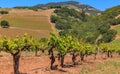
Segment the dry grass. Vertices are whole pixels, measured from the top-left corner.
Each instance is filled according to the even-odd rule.
[[[46,30],[34,30],[21,28],[7,28],[9,29],[0,28],[0,37],[6,36],[9,37],[13,37],[20,36],[26,33],[29,35],[31,35],[36,38],[38,39],[44,37],[49,37],[49,35],[50,31]]]
[[[48,10],[40,11],[36,12],[31,10],[25,10],[21,9],[23,10],[19,9],[20,10],[16,9],[11,9],[13,10],[10,10],[8,15],[3,15],[1,19],[2,20],[7,20],[10,24],[12,27],[19,27],[24,28],[35,29],[40,30],[38,29],[43,30],[51,30],[51,27],[49,21],[49,16],[52,12],[54,10]]]
[[[52,25],[51,27],[52,24],[50,22],[50,17],[51,13],[55,10],[54,9],[46,10],[42,10],[38,11],[38,12],[26,9],[10,9],[9,12],[9,14],[5,15],[0,15],[0,20],[7,20],[10,24],[11,28],[9,29],[4,29],[0,28],[0,35],[3,36],[5,35],[9,37],[15,37],[16,35],[20,36],[25,33],[29,33],[27,34],[30,35],[37,37],[35,38],[48,37],[49,35],[49,34],[53,29]]]
[[[0,11],[10,11],[12,9],[10,8],[0,8]]]
[[[120,59],[114,59],[116,60],[108,61],[103,62],[105,63],[95,65],[95,66],[90,67],[86,66],[81,69],[80,74],[120,74]]]

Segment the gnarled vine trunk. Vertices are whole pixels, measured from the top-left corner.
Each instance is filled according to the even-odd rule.
[[[94,53],[94,60],[96,60],[97,53]]]
[[[99,53],[98,48],[96,48],[94,54],[94,60],[98,59],[97,58],[97,54]]]
[[[51,47],[49,51],[48,50],[48,55],[54,54],[53,53],[53,49],[56,47],[53,45],[51,45]]]
[[[76,63],[76,61],[75,63],[77,55],[75,55],[75,52],[73,52],[72,57],[72,61],[75,66]]]
[[[118,52],[118,55],[120,55],[120,52]]]
[[[53,54],[52,54],[50,58],[51,60],[50,70],[51,69],[53,69],[53,65],[55,61],[55,58]]]
[[[41,49],[42,53],[45,53],[45,48],[43,48]]]
[[[13,62],[14,70],[14,74],[20,74],[19,71],[19,65],[20,55],[20,51],[19,51],[14,54],[12,54],[13,58]]]
[[[81,61],[84,61],[84,54],[80,54]]]
[[[28,52],[31,50],[28,49],[32,46],[28,45],[27,45],[23,47],[25,48],[23,49],[26,49],[26,56],[28,56]]]
[[[58,61],[60,61],[61,57],[59,52],[57,55],[58,55]]]
[[[55,57],[53,52],[54,46],[53,44],[48,52],[50,56],[51,54],[50,58],[51,62],[50,69],[53,69],[53,65],[55,61]]]
[[[38,49],[39,49],[36,45],[35,50],[35,55],[37,58],[38,54]]]
[[[110,54],[111,59],[113,56],[111,51]]]
[[[61,56],[61,67],[64,67],[64,57],[66,56],[62,55]]]
[[[107,56],[109,59],[110,55],[110,51],[107,51]]]

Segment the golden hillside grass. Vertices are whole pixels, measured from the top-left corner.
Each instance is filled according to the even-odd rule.
[[[11,28],[7,28],[9,29],[4,28],[0,28],[0,37],[7,36],[9,38],[13,37],[20,36],[24,35],[26,33],[30,36],[32,36],[36,38],[38,38],[49,37],[49,35],[50,31],[44,30],[34,30],[22,28],[18,28],[14,27],[16,28],[13,27]]]
[[[5,15],[0,15],[0,20],[6,20],[10,23],[10,27],[12,27],[8,29],[4,29],[0,28],[0,35],[3,36],[5,35],[9,37],[20,36],[25,33],[29,33],[27,34],[30,35],[37,37],[35,38],[48,37],[49,35],[49,34],[52,30],[51,26],[52,24],[50,22],[50,17],[51,13],[55,10],[54,9],[44,10],[36,11],[38,12],[26,9],[10,9],[9,12],[9,14]]]

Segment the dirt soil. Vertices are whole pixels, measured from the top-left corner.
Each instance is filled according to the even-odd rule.
[[[32,56],[26,56],[28,57],[22,56],[20,59],[20,69],[19,69],[21,73],[22,74],[79,74],[79,73],[83,67],[87,66],[88,67],[92,67],[96,65],[104,63],[106,61],[110,61],[114,60],[119,56],[114,56],[114,58],[106,59],[102,59],[104,58],[103,54],[102,56],[97,56],[97,58],[98,59],[94,60],[94,56],[92,55],[93,56],[89,56],[86,58],[85,59],[84,63],[83,63],[78,60],[79,58],[78,56],[77,61],[79,61],[78,65],[74,66],[72,64],[71,57],[70,55],[66,55],[65,60],[65,65],[67,65],[63,68],[62,69],[59,65],[59,61],[58,63],[57,58],[55,64],[53,65],[58,65],[57,69],[55,70],[50,70],[49,65],[50,67],[50,61],[49,56],[42,55],[38,57]],[[5,56],[0,57],[0,74],[13,74],[13,65],[12,56],[8,54],[6,55],[5,53]]]

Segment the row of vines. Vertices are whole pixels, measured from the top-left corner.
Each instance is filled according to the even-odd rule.
[[[120,54],[120,48],[118,47],[113,46],[115,45],[104,43],[102,43],[98,45],[94,44],[90,44],[85,42],[82,40],[78,40],[78,39],[71,36],[67,36],[67,35],[62,37],[51,33],[51,35],[49,39],[45,40],[40,40],[40,41],[36,39],[35,39],[32,37],[28,37],[27,35],[23,35],[21,38],[17,37],[13,39],[10,39],[5,37],[1,39],[0,40],[0,50],[3,51],[4,51],[11,54],[13,57],[14,74],[20,74],[19,69],[19,61],[21,56],[21,52],[24,51],[28,50],[32,48],[33,49],[35,49],[35,56],[39,55],[38,54],[39,49],[40,50],[44,53],[44,51],[48,51],[48,55],[50,56],[50,60],[51,66],[50,64],[50,69],[53,69],[54,61],[55,63],[56,57],[54,56],[58,55],[57,56],[58,61],[60,61],[60,66],[63,67],[64,67],[64,60],[66,55],[68,54],[72,55],[72,58],[71,59],[73,63],[73,65],[77,65],[78,62],[76,60],[77,57],[80,57],[80,60],[83,61],[84,61],[84,57],[87,56],[94,54],[94,58],[96,59],[97,54],[101,52],[102,53],[106,54],[108,57],[112,57],[113,53],[117,53]]]

